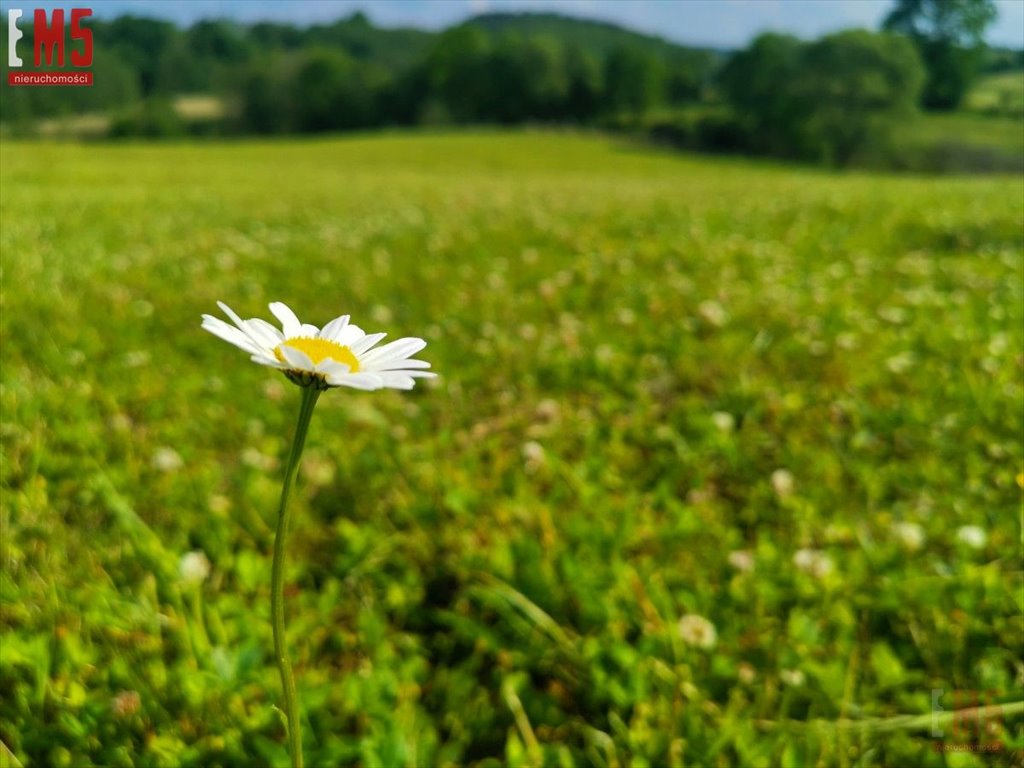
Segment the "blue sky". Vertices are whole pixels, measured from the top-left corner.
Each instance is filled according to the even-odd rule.
[[[485,11],[550,11],[610,21],[640,31],[658,35],[678,42],[725,47],[741,46],[758,33],[767,30],[783,31],[809,38],[850,26],[876,27],[892,5],[892,0],[81,0],[72,3],[48,0],[2,0],[0,7],[92,7],[97,16],[113,16],[128,13],[166,18],[186,25],[200,18],[226,17],[245,22],[264,20],[292,21],[300,24],[331,21],[362,9],[376,24],[387,26],[410,26],[437,29]],[[1000,18],[989,29],[989,43],[1024,48],[1024,0],[996,0]]]

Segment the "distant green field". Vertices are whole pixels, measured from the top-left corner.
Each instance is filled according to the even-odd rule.
[[[1012,766],[1020,755],[1021,491],[1024,480],[1024,281],[1020,178],[921,178],[829,173],[659,153],[601,138],[551,133],[468,133],[195,145],[0,145],[2,492],[0,499],[0,749],[27,766],[282,766],[286,760],[267,608],[273,516],[299,395],[290,383],[198,328],[220,298],[249,318],[282,299],[315,324],[346,311],[366,329],[423,336],[439,379],[410,393],[326,392],[315,415],[295,502],[288,585],[292,655],[304,708],[307,766]],[[974,740],[950,712],[977,704],[1004,704],[987,718],[998,753],[942,752]],[[210,559],[211,576],[199,589],[181,581],[180,558],[199,549]]]
[[[979,79],[968,95],[965,106],[972,110],[1024,117],[1024,70],[1017,70],[988,75]]]
[[[908,126],[920,143],[939,143],[943,142],[958,143],[992,148],[1009,153],[1024,154],[1024,121],[1019,118],[979,115],[966,112],[924,114]]]

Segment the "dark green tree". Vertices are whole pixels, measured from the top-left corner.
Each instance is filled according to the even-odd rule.
[[[917,46],[927,70],[927,79],[923,95],[923,106],[936,109],[953,109],[959,105],[980,69],[984,47],[984,31],[998,15],[993,0],[896,0],[896,5],[884,21],[884,29],[907,35]]]
[[[243,133],[281,133],[292,129],[292,108],[289,92],[291,84],[286,74],[280,57],[275,56],[266,61],[256,62],[243,73],[239,80],[237,97],[239,106],[238,115],[239,127]]]
[[[564,72],[561,51],[556,42],[542,38],[528,38],[508,34],[498,40],[486,62],[491,88],[487,100],[480,106],[483,118],[506,123],[515,123],[533,119],[552,119],[560,116],[567,98],[568,82]]]
[[[721,73],[721,88],[741,121],[750,147],[771,154],[811,159],[843,166],[869,147],[884,144],[890,127],[914,111],[925,75],[914,46],[905,37],[851,29],[807,44],[788,36],[768,34],[756,38],[748,48],[735,54]]]
[[[304,55],[288,86],[295,126],[301,132],[315,132],[357,128],[372,125],[375,119],[375,106],[373,93],[368,85],[366,68],[346,55],[335,50],[315,49]]]
[[[159,57],[181,34],[173,23],[156,19],[128,16],[121,16],[108,23],[96,21],[95,26],[95,49],[105,50],[115,55],[138,73],[138,79],[143,95],[150,95],[159,89]]]
[[[429,54],[425,64],[429,93],[436,104],[430,105],[443,111],[456,122],[474,122],[484,120],[494,112],[491,105],[500,95],[492,80],[491,61],[491,46],[485,34],[475,27],[461,26],[443,32]]]
[[[670,103],[685,103],[699,99],[705,86],[709,80],[712,70],[712,56],[706,51],[687,50],[674,53],[666,59],[666,97]]]
[[[582,123],[591,120],[596,114],[600,105],[601,91],[601,74],[599,62],[578,44],[569,44],[563,50],[563,66],[567,80],[567,91],[562,115],[572,120]]]
[[[846,165],[859,153],[870,147],[884,145],[893,126],[915,111],[924,79],[924,70],[913,45],[903,37],[860,30],[849,30],[827,36],[806,46],[802,52],[800,74],[792,83],[794,114],[800,122],[795,126],[804,153],[830,164]]]
[[[638,47],[622,46],[611,51],[605,61],[604,78],[604,98],[606,107],[613,113],[627,113],[640,117],[664,100],[664,66],[658,58]]]
[[[747,48],[736,53],[728,60],[719,75],[719,85],[727,101],[733,106],[749,139],[747,143],[755,150],[781,156],[801,154],[798,150],[800,119],[792,85],[801,76],[801,59],[803,44],[795,37],[773,33],[766,33],[755,38]]]

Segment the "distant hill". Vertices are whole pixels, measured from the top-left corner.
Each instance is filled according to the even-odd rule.
[[[0,58],[0,121],[30,135],[42,119],[87,116],[90,129],[107,124],[112,135],[174,136],[188,132],[277,133],[347,130],[393,125],[543,121],[584,125],[698,101],[706,92],[723,53],[685,46],[609,23],[550,13],[495,13],[478,16],[443,30],[380,27],[359,11],[336,21],[306,26],[275,22],[243,23],[221,19],[202,20],[183,28],[167,20],[131,15],[89,21],[95,45],[95,87],[74,89],[12,88],[6,78],[7,58]],[[217,117],[188,115],[176,108],[183,98],[217,97]],[[31,31],[26,30],[25,46],[32,46]]]
[[[335,22],[301,28],[279,23],[261,23],[251,27],[251,34],[269,48],[294,49],[310,45],[339,48],[358,60],[372,61],[390,68],[400,68],[420,58],[443,33],[411,28],[375,27],[363,13],[356,13]],[[491,38],[511,34],[527,38],[544,37],[556,40],[561,43],[577,45],[600,59],[616,48],[636,47],[661,58],[668,59],[698,53],[715,57],[723,54],[712,49],[688,47],[657,37],[633,31],[615,24],[552,13],[503,13],[495,12],[476,16],[456,26],[480,29]]]
[[[303,28],[277,23],[262,23],[252,26],[250,34],[270,49],[294,50],[312,45],[340,49],[357,60],[374,62],[390,69],[400,69],[410,65],[421,58],[437,38],[437,33],[414,28],[400,27],[379,27],[372,24],[364,13],[359,12],[332,23],[313,25]]]
[[[708,48],[685,46],[662,38],[633,31],[613,23],[551,13],[506,13],[496,12],[478,15],[464,22],[463,26],[477,27],[490,34],[497,35],[511,33],[526,36],[547,36],[565,43],[574,43],[601,57],[618,47],[642,47],[651,54],[670,57],[681,54],[691,54],[696,51],[720,57],[724,52]]]

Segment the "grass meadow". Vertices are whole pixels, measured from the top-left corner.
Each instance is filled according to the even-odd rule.
[[[222,144],[94,145],[3,142],[0,179],[2,275],[2,504],[0,508],[0,764],[16,766],[277,766],[287,763],[268,608],[274,514],[300,390],[198,327],[220,298],[249,318],[281,299],[318,325],[345,311],[365,329],[423,337],[438,377],[410,393],[327,391],[315,414],[297,487],[286,582],[291,653],[303,705],[308,766],[1013,766],[1021,751],[1021,490],[1024,483],[1024,291],[1021,178],[878,176],[663,153],[596,136],[552,133],[457,132]],[[974,704],[1007,704],[980,739],[930,715]],[[202,585],[182,579],[182,557],[201,550],[211,567]],[[1002,745],[993,755],[943,749],[978,740]]]

